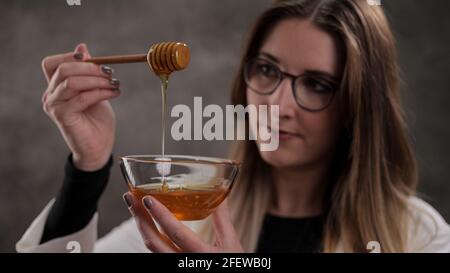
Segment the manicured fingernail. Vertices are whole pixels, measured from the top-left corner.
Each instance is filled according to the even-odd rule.
[[[120,84],[120,80],[116,79],[117,78],[113,78],[109,81],[111,85],[115,86],[119,86]]]
[[[145,197],[143,201],[145,207],[149,210],[151,210],[151,209],[153,205],[153,200],[152,202],[151,197]]]
[[[124,194],[123,197],[124,200],[128,208],[130,208],[132,204],[130,197],[129,198],[128,194]]]
[[[105,65],[101,65],[101,68],[104,74],[105,73],[107,75],[111,75],[113,73],[113,69],[110,67]]]

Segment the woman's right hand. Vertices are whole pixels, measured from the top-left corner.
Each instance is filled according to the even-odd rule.
[[[74,165],[79,169],[85,171],[93,171],[102,168],[108,161],[114,145],[116,122],[114,112],[108,100],[118,97],[120,93],[118,80],[112,78],[112,69],[106,66],[102,66],[82,61],[90,57],[86,44],[79,44],[74,52],[46,57],[42,62],[42,67],[47,80],[48,86],[42,97],[44,111],[58,127],[68,146],[72,152]]]

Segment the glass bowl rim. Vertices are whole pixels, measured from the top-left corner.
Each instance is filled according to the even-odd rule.
[[[174,164],[180,163],[193,164],[199,164],[203,163],[221,165],[234,165],[239,167],[241,164],[237,160],[215,157],[202,156],[184,155],[166,155],[164,156],[175,160],[169,161]],[[122,162],[125,161],[139,163],[167,163],[168,161],[162,159],[160,154],[158,155],[133,155],[119,156],[119,160]]]

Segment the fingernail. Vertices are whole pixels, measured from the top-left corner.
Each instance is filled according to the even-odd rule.
[[[115,86],[119,86],[120,84],[120,80],[116,79],[117,78],[113,78],[109,81],[111,85]]]
[[[123,197],[124,200],[128,208],[130,208],[132,204],[130,197],[129,198],[128,194],[124,194]]]
[[[151,197],[145,197],[143,201],[145,207],[149,210],[151,210],[151,208],[153,205],[153,200],[152,202]]]
[[[82,60],[84,55],[83,54],[82,52],[77,52],[79,53],[76,53],[73,55],[74,59],[78,60]]]
[[[105,73],[107,75],[111,75],[113,73],[113,69],[110,67],[105,65],[101,65],[101,68],[104,74]]]
[[[115,93],[119,93],[122,91],[118,88],[115,88],[111,90]]]

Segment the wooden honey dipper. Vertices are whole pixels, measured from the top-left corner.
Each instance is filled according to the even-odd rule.
[[[154,73],[158,75],[169,75],[173,72],[186,68],[190,60],[190,53],[189,48],[186,44],[178,42],[163,42],[152,45],[147,54],[127,55],[96,57],[88,59],[85,61],[100,64],[117,64],[126,63],[147,62]]]

